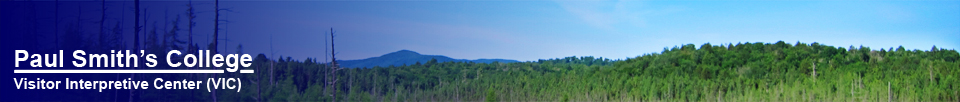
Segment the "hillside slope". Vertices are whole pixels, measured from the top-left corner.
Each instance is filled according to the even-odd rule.
[[[413,51],[407,50],[400,50],[400,51],[389,53],[378,57],[374,57],[365,59],[355,60],[340,60],[339,62],[342,67],[349,68],[371,68],[377,66],[384,67],[388,67],[391,65],[397,66],[410,65],[416,64],[417,62],[424,63],[432,59],[435,59],[439,62],[465,62],[488,63],[499,62],[503,63],[507,63],[520,62],[515,60],[499,59],[479,59],[475,60],[457,59],[452,58],[440,55],[423,55],[419,53]]]

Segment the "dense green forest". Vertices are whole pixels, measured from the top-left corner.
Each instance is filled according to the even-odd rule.
[[[953,49],[932,48],[928,50],[897,48],[842,47],[816,43],[788,43],[780,41],[772,43],[756,42],[700,45],[688,44],[665,49],[661,52],[635,52],[641,56],[616,60],[586,56],[578,56],[532,61],[506,63],[442,62],[435,59],[410,65],[364,68],[345,68],[313,58],[298,60],[288,57],[259,54],[254,59],[253,65],[245,69],[254,69],[256,73],[190,74],[57,74],[68,78],[80,76],[88,79],[114,79],[151,80],[155,78],[194,80],[203,80],[207,78],[241,78],[241,90],[181,90],[112,90],[91,94],[92,90],[79,90],[35,91],[46,95],[23,95],[40,97],[57,96],[65,100],[130,101],[359,101],[363,102],[376,101],[742,101],[746,102],[767,101],[960,101],[960,53]],[[61,24],[59,19],[67,17],[54,16],[54,26],[66,28],[54,28],[53,38],[55,42],[48,47],[37,47],[36,50],[60,50],[87,49],[91,52],[104,52],[120,49],[144,50],[148,53],[162,53],[172,50],[180,50],[188,54],[195,54],[197,50],[210,50],[214,53],[243,53],[243,47],[217,49],[224,45],[218,35],[221,9],[218,1],[213,2],[213,21],[212,38],[207,37],[211,43],[194,41],[197,14],[191,1],[184,16],[179,15],[161,20],[150,20],[141,15],[139,0],[135,0],[134,24],[126,27],[121,19],[114,24],[104,24],[107,19],[106,1],[101,1],[99,28],[96,32],[83,30],[79,5],[76,21]],[[179,67],[160,66],[156,67],[135,67],[141,69],[201,69],[197,67]],[[41,34],[24,34],[24,39],[41,39]],[[39,46],[38,41],[26,41],[24,45]],[[134,37],[125,37],[124,32],[132,32]],[[184,56],[171,56],[175,62]],[[167,58],[166,54],[158,54],[157,58]],[[132,42],[133,48],[124,44]],[[205,43],[208,48],[200,48]],[[168,63],[162,60],[156,63]],[[145,24],[151,21],[153,25]],[[320,55],[326,52],[316,52]]]
[[[91,99],[101,101],[116,101],[127,98],[131,101],[367,101],[744,101],[748,102],[759,101],[960,101],[960,55],[955,49],[943,49],[934,47],[928,50],[897,48],[844,47],[821,44],[815,42],[810,44],[798,42],[791,44],[780,41],[772,43],[703,44],[699,46],[689,44],[664,49],[659,53],[635,52],[641,56],[617,60],[584,56],[509,63],[440,62],[435,60],[409,65],[365,68],[339,68],[314,58],[296,60],[289,57],[267,57],[272,55],[259,54],[255,58],[252,67],[242,69],[255,69],[255,74],[226,73],[222,74],[122,74],[97,76],[69,74],[63,76],[87,76],[93,79],[121,79],[130,77],[134,80],[148,80],[159,77],[175,79],[202,80],[215,77],[240,78],[242,83],[241,90],[217,90],[210,92],[203,90],[116,90],[94,94],[87,94],[91,90],[64,90],[73,93],[48,93],[69,100]],[[160,53],[178,49],[188,54],[201,49],[212,49],[214,53],[243,53],[242,45],[234,49],[216,49],[218,36],[214,32],[212,47],[200,48],[200,43],[194,41],[195,13],[191,3],[184,23],[189,26],[180,26],[181,19],[179,15],[161,29],[155,24],[149,27],[134,24],[135,40],[137,46],[130,48],[124,45],[121,22],[105,28],[102,19],[98,36],[84,36],[80,28],[81,22],[68,25],[63,35],[56,34],[56,49],[88,49],[92,52],[105,52],[116,49],[142,49],[149,53]],[[199,69],[195,67],[181,67],[157,66],[142,69]],[[166,58],[166,54],[159,54],[158,58]],[[181,29],[186,29],[188,33],[184,35]],[[180,39],[187,35],[189,39]]]
[[[263,54],[256,55],[252,66],[244,69],[255,69],[255,74],[226,73],[222,74],[139,74],[134,76],[134,80],[145,80],[156,77],[196,80],[214,77],[241,78],[243,90],[218,90],[213,93],[202,90],[140,90],[128,92],[118,91],[113,93],[135,100],[152,101],[200,100],[235,101],[889,101],[960,101],[960,55],[956,50],[935,48],[927,50],[896,48],[882,48],[877,50],[866,47],[838,47],[815,43],[810,44],[802,43],[789,44],[781,41],[774,43],[744,43],[715,45],[705,44],[698,46],[690,44],[665,49],[661,52],[644,54],[638,57],[615,60],[585,56],[510,63],[439,62],[435,60],[409,65],[366,68],[334,68],[313,58],[295,60],[290,57],[279,57],[273,60]],[[145,46],[149,53],[175,49],[188,50],[199,49],[194,45],[183,47],[159,43],[149,43]],[[241,54],[243,48],[239,46],[234,51]],[[183,43],[176,40],[165,40],[169,43]],[[99,100],[115,100],[109,96]],[[151,69],[171,69],[162,66]],[[129,77],[125,73],[115,77]],[[195,69],[185,67],[179,69]]]
[[[289,58],[270,60],[261,54],[255,60],[256,74],[220,74],[220,77],[240,77],[253,84],[246,84],[241,92],[218,91],[221,100],[232,101],[444,101],[889,101],[960,101],[960,79],[960,65],[958,52],[952,49],[908,50],[901,47],[877,50],[866,47],[835,47],[816,43],[808,44],[803,43],[789,44],[782,42],[772,43],[747,43],[716,45],[704,44],[697,48],[693,43],[667,49],[659,53],[653,53],[623,60],[614,60],[590,57],[571,57],[514,63],[475,63],[430,61],[412,65],[368,68],[345,68],[332,75],[324,63],[318,63],[316,59],[296,60]],[[326,84],[331,80],[338,80],[333,84]]]

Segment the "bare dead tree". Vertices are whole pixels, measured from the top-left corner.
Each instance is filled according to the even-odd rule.
[[[137,47],[137,50],[140,50],[148,48],[150,46],[146,46],[144,42],[146,42],[150,40],[146,38],[150,36],[152,36],[147,33],[149,31],[145,31],[141,30],[145,33],[142,34],[145,36],[141,37],[139,37],[137,38],[138,40],[135,44],[141,47]],[[142,28],[146,28],[147,22],[150,21],[148,18],[149,17],[148,8],[143,8],[142,12],[140,12],[144,14],[141,17],[143,25],[139,27]],[[144,75],[140,75],[135,77],[135,79],[140,80],[140,79],[144,79]],[[140,95],[144,94],[144,91],[138,91]],[[155,22],[154,25],[154,34],[156,29],[155,24]],[[141,69],[138,65],[135,69]],[[139,41],[140,38],[141,39],[145,40],[143,41]],[[143,54],[142,52],[141,54]]]
[[[186,6],[188,7],[187,11],[188,27],[188,33],[187,54],[193,54],[193,51],[199,49],[199,47],[195,46],[193,38],[193,29],[196,25],[196,22],[193,20],[196,18],[196,14],[192,0],[190,0]],[[197,74],[189,74],[190,76],[188,77],[198,77],[201,75]],[[196,92],[192,90],[191,93],[191,94],[195,94]]]
[[[213,47],[209,47],[211,48],[213,54],[219,53],[218,52],[217,48],[219,40],[218,42],[217,38],[218,40],[219,28],[219,15],[220,17],[219,8],[219,0],[215,0],[215,14],[214,19],[214,31],[213,35],[212,44]],[[214,102],[217,102],[216,91],[212,91],[211,94],[211,96]],[[217,75],[215,72],[212,76],[216,77]]]
[[[121,35],[123,34],[119,34],[123,31],[122,30],[120,27],[121,26],[123,26],[123,21],[124,23],[125,19],[124,17],[120,17],[120,19],[113,30],[115,30],[114,32],[115,36]],[[123,2],[121,6],[121,15],[126,15],[124,11],[126,11],[126,8],[124,7],[122,7],[122,5],[126,5],[126,2]],[[118,94],[119,96],[118,90],[115,90],[114,97],[114,101],[117,102],[119,97]],[[118,47],[122,49],[125,47],[121,43]],[[121,79],[119,78],[120,74],[118,72],[116,75],[117,80],[118,79]],[[123,42],[122,37],[120,37],[121,42]],[[120,67],[117,67],[117,69],[120,69]],[[119,31],[119,32],[117,31],[118,29]]]
[[[188,25],[188,49],[193,47],[192,44],[194,44],[193,41],[193,28],[195,27],[196,23],[194,20],[196,17],[195,11],[193,6],[192,1],[189,1],[187,5],[188,7],[187,11]],[[188,53],[192,53],[192,51],[188,51]]]
[[[330,65],[333,63],[328,63],[329,55],[329,44],[324,44],[324,52],[325,50],[324,57],[325,57],[323,62],[328,64],[324,64],[324,68],[330,68]],[[327,84],[323,84],[322,88],[323,87],[321,92],[326,92],[329,85]],[[328,81],[329,77],[330,76],[324,76],[324,79],[323,77],[322,82],[326,83]],[[327,43],[328,41],[328,40],[327,36],[323,35],[320,35],[324,37],[324,43]],[[326,35],[329,32],[325,32]],[[318,71],[320,71],[319,69]]]
[[[212,45],[215,47],[211,47],[212,49],[210,50],[214,53],[218,53],[217,47],[215,46],[218,46],[219,26],[219,21],[220,23],[219,17],[220,15],[219,10],[220,12],[219,4],[219,0],[215,0],[215,5],[214,28],[213,39]],[[216,101],[215,99],[214,97],[214,101]]]
[[[105,0],[101,0],[101,15],[100,22],[99,33],[97,38],[98,42],[97,45],[100,47],[101,51],[104,45],[105,47],[104,42],[105,42],[104,37],[104,33],[105,19],[106,11]]]
[[[256,72],[257,76],[256,80],[250,79],[248,79],[250,82],[257,86],[257,92],[256,97],[252,96],[249,97],[251,97],[258,102],[262,101],[261,100],[261,83],[258,82],[261,82],[261,74]],[[259,71],[260,67],[258,64],[256,67],[257,71],[258,69]]]
[[[331,27],[330,32],[330,39],[331,53],[330,51],[331,59],[330,68],[327,74],[325,75],[329,76],[327,77],[332,79],[328,80],[327,84],[332,86],[333,90],[332,89],[333,93],[330,95],[335,98],[333,99],[336,100],[336,96],[338,88],[336,86],[336,82],[338,81],[336,72],[341,69],[338,64],[335,56],[336,54],[335,47],[335,43],[334,37],[335,39],[335,33]]]
[[[135,51],[138,51],[140,47],[139,42],[140,34],[139,36],[140,27],[140,23],[139,25],[140,19],[140,0],[135,0],[134,4],[135,12],[135,16],[134,35],[134,47]],[[132,102],[134,94],[133,95],[133,90],[130,90],[129,93],[129,97],[128,101]],[[135,75],[135,74],[131,73],[131,78],[136,76]]]
[[[228,52],[227,46],[229,45],[229,27],[229,15],[224,15],[225,19],[225,20],[217,20],[217,22],[221,22],[222,21],[224,24],[224,39],[221,40],[224,40],[224,52]],[[218,9],[218,13],[219,11],[220,10],[225,10],[223,9]],[[238,46],[242,46],[242,44],[238,44]],[[236,50],[241,51],[241,49],[238,49]]]
[[[813,69],[812,73],[812,77],[815,83],[816,81],[817,74],[816,69],[816,62],[815,60],[812,64],[812,69]]]

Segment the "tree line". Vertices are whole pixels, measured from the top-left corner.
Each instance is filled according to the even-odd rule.
[[[276,61],[274,76],[265,78],[266,72],[255,75],[238,75],[250,79],[255,79],[254,84],[239,93],[227,93],[217,97],[231,97],[231,101],[953,101],[960,100],[960,89],[958,53],[954,49],[908,50],[902,47],[876,50],[868,47],[837,47],[815,43],[809,44],[798,42],[791,45],[781,41],[774,43],[747,43],[712,45],[708,43],[698,46],[688,44],[667,49],[659,53],[652,53],[622,60],[588,57],[570,57],[513,63],[439,62],[435,60],[411,65],[365,68],[345,68],[335,75],[340,81],[334,86],[321,83],[331,79],[319,73],[325,73],[327,66],[316,59],[296,60],[290,58],[270,59],[261,54],[256,59],[255,65],[257,70],[267,70],[271,61]],[[278,80],[274,82],[261,81],[271,79]],[[334,97],[332,93],[342,93]]]
[[[688,44],[665,49],[661,52],[644,54],[636,57],[617,60],[587,56],[558,58],[524,62],[508,63],[440,62],[434,60],[410,65],[364,68],[340,68],[334,63],[323,62],[315,58],[296,60],[289,57],[270,57],[264,54],[257,55],[250,69],[255,69],[255,74],[226,73],[222,74],[148,74],[104,76],[92,76],[104,79],[131,77],[138,81],[156,77],[183,79],[197,79],[215,77],[240,77],[244,84],[242,92],[223,90],[211,92],[204,90],[114,90],[114,96],[104,97],[100,94],[69,94],[64,99],[88,99],[108,101],[183,101],[187,100],[202,101],[956,101],[960,100],[960,60],[960,54],[956,50],[933,47],[929,50],[909,49],[902,48],[836,47],[814,42],[810,44],[799,42],[791,44],[780,41],[772,43],[758,42],[714,45],[709,43],[700,45]],[[117,20],[116,24],[106,24],[106,2],[101,0],[101,15],[97,34],[85,34],[80,27],[82,23],[78,13],[76,23],[66,23],[61,27],[59,12],[54,18],[56,22],[53,35],[40,34],[38,24],[19,26],[34,30],[18,37],[25,39],[55,38],[53,47],[40,44],[39,40],[23,42],[32,50],[55,49],[84,49],[101,52],[113,49],[142,49],[154,53],[176,50],[196,51],[202,48],[192,40],[195,14],[192,4],[185,12],[187,22],[182,22],[179,15],[162,26],[145,27],[140,22],[140,7],[135,7],[136,20],[132,48],[126,45],[122,20]],[[214,34],[207,48],[217,52],[226,52],[226,48],[218,50],[218,35]],[[182,28],[180,23],[187,23],[187,40],[180,39]],[[145,69],[195,69],[197,68],[159,66]],[[25,14],[28,20],[40,21],[36,14]],[[235,51],[243,54],[243,46],[237,46]],[[86,90],[65,90],[71,92],[82,93]],[[213,30],[216,34],[219,30],[219,22]],[[215,5],[217,15],[221,9]],[[18,5],[33,8],[33,5]],[[157,58],[166,58],[164,53]]]

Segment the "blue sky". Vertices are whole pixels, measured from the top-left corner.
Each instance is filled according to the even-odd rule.
[[[863,45],[875,49],[903,46],[909,49],[929,50],[934,45],[941,48],[954,49],[960,47],[960,1],[707,1],[576,1],[364,1],[354,2],[332,1],[282,1],[276,2],[254,1],[222,2],[222,7],[233,10],[222,15],[229,23],[221,26],[226,34],[235,36],[227,42],[230,49],[238,43],[243,43],[245,53],[269,53],[271,34],[276,55],[291,56],[295,59],[314,58],[323,58],[325,33],[332,27],[338,32],[337,43],[338,58],[347,60],[369,58],[404,49],[416,51],[422,54],[443,55],[460,59],[499,58],[527,61],[570,56],[594,56],[619,59],[657,52],[669,47],[691,43],[699,46],[704,43],[721,44],[744,42],[775,42],[781,40],[790,43],[800,42],[809,43],[815,42],[842,47]],[[200,19],[213,19],[202,15]]]

